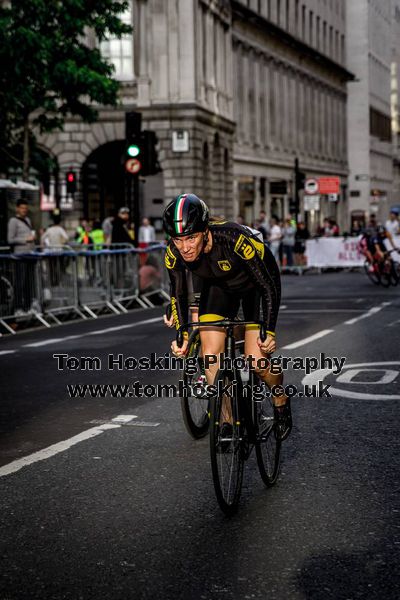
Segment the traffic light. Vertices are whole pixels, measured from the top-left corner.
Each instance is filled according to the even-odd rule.
[[[68,195],[74,195],[76,192],[77,187],[76,178],[76,172],[72,170],[69,170],[66,174],[66,190]]]
[[[161,171],[161,169],[158,160],[158,156],[156,146],[158,142],[157,137],[154,131],[146,130],[142,132],[141,137],[140,150],[141,148],[142,175],[147,176],[156,174]]]
[[[131,170],[133,162],[132,159],[136,159],[137,162],[134,165],[134,172],[137,173],[141,170],[141,162],[142,158],[141,153],[141,129],[142,115],[138,112],[133,111],[125,113],[125,151],[123,159],[125,165],[128,172],[132,172]]]
[[[153,175],[161,171],[158,161],[158,157],[156,147],[158,141],[155,132],[147,130],[142,131],[141,128],[142,123],[141,118],[141,113],[133,111],[125,114],[126,132],[126,139],[124,161],[127,171],[133,174],[139,174],[145,176]],[[136,159],[136,163],[131,159]]]
[[[303,190],[305,185],[306,175],[304,172],[297,170],[296,171],[296,186],[297,190]]]

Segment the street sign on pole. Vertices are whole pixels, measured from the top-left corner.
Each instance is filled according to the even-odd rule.
[[[138,159],[133,158],[129,159],[125,162],[125,168],[127,172],[133,174],[133,175],[139,173],[139,170],[140,172],[142,166],[140,161]]]
[[[340,177],[333,176],[329,177],[322,177],[318,178],[319,193],[323,195],[336,194],[340,194]]]
[[[310,195],[318,194],[319,192],[319,184],[317,179],[315,178],[308,178],[310,179],[306,179],[304,188],[305,194]]]
[[[315,195],[306,195],[303,197],[304,207],[304,211],[308,212],[312,210],[320,210],[320,197],[321,196],[313,194]]]

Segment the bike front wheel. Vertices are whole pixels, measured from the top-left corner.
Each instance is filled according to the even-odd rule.
[[[379,285],[381,281],[381,278],[379,273],[376,269],[375,264],[371,264],[367,259],[364,263],[364,268],[365,272],[370,280],[371,281],[376,285]]]
[[[267,396],[268,392],[265,384],[263,384],[265,388],[265,395],[263,399],[255,403],[255,414],[257,430],[256,455],[259,471],[264,484],[268,487],[272,486],[276,481],[278,477],[280,468],[281,442],[277,435],[272,398]]]
[[[200,439],[207,435],[209,428],[209,400],[204,397],[206,392],[206,383],[202,359],[199,355],[201,347],[199,331],[196,330],[191,333],[188,343],[188,351],[187,358],[193,359],[190,365],[186,362],[183,377],[186,394],[181,400],[181,407],[184,423],[189,434],[195,439]],[[193,363],[196,362],[196,369],[193,373]]]
[[[239,391],[233,382],[234,377],[232,372],[220,370],[215,379],[215,384],[220,392],[210,400],[210,452],[213,480],[216,496],[219,504],[224,513],[230,516],[237,511],[241,493],[244,463],[243,436],[244,428],[240,421],[239,402]]]

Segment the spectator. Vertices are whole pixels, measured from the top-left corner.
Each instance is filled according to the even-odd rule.
[[[330,220],[327,218],[325,218],[322,225],[317,228],[317,236],[324,237],[331,237],[332,235],[332,231],[330,223]]]
[[[331,229],[331,235],[334,237],[338,237],[340,232],[339,229],[339,227],[337,223],[334,219],[330,219],[329,222]]]
[[[155,242],[156,239],[155,234],[155,229],[150,223],[149,219],[145,216],[142,220],[142,224],[139,228],[138,237],[139,247],[148,247],[149,243]],[[143,246],[141,244],[146,244]]]
[[[103,231],[104,235],[104,242],[107,246],[111,244],[112,234],[113,220],[114,222],[115,215],[110,215],[112,216],[107,217],[104,219],[101,227]]]
[[[16,207],[16,216],[11,218],[8,223],[8,243],[11,247],[14,254],[30,253],[34,248],[34,243],[36,235],[35,231],[32,228],[32,224],[28,216],[28,205],[26,201],[22,199],[18,199]]]
[[[386,222],[385,225],[386,230],[392,235],[399,235],[400,231],[399,217],[399,213],[398,209],[394,208],[393,208],[390,213],[389,218]]]
[[[28,216],[28,204],[24,199],[18,199],[16,207],[16,216],[9,219],[8,226],[7,239],[13,253],[17,255],[21,255],[28,254],[34,250],[34,244],[36,233],[32,228],[32,224]],[[34,292],[35,288],[34,273],[35,260],[28,257],[24,258],[22,257],[15,262],[15,316],[21,316],[25,314],[34,307]]]
[[[60,248],[69,242],[69,237],[67,233],[64,228],[60,225],[61,221],[60,215],[56,214],[53,217],[53,222],[44,233],[41,238],[41,242],[44,247],[51,248]]]
[[[266,213],[264,210],[260,211],[259,221],[259,225],[257,229],[262,232],[264,240],[264,241],[268,240],[268,237],[270,233],[270,228]]]
[[[103,229],[102,229],[100,221],[96,220],[93,224],[93,227],[90,233],[91,240],[94,245],[94,250],[100,250],[102,249],[105,242],[105,237]]]
[[[129,219],[129,208],[125,207],[121,207],[118,212],[118,215],[114,219],[112,229],[112,235],[111,239],[113,244],[132,244],[132,240],[130,236],[128,231]]]
[[[293,254],[295,243],[295,239],[296,229],[292,226],[291,219],[287,218],[284,225],[283,230],[282,247],[283,245],[283,255],[286,256],[286,265],[289,267],[293,266]]]
[[[138,244],[139,248],[147,248],[150,244],[155,242],[155,229],[150,223],[149,219],[145,216],[142,220],[142,224],[139,228],[138,235]],[[140,258],[140,264],[143,265],[145,264],[147,260],[148,254],[142,253],[139,258]]]
[[[361,234],[362,232],[362,228],[360,223],[358,220],[354,220],[351,228],[350,235],[353,236],[357,236]]]
[[[155,290],[160,288],[161,284],[161,274],[159,266],[155,257],[149,256],[146,261],[139,269],[139,287],[141,293],[147,293]]]
[[[279,222],[277,217],[273,216],[271,219],[271,227],[270,231],[269,240],[270,249],[277,263],[279,264],[279,248],[281,243],[282,235],[281,227],[279,226]]]
[[[85,245],[89,245],[91,243],[90,232],[90,226],[87,220],[86,219],[82,219],[76,230],[75,239],[75,241],[79,244]]]
[[[235,222],[238,223],[240,225],[245,225],[245,221],[243,216],[240,214],[236,216]]]
[[[304,222],[299,222],[297,226],[297,230],[295,236],[295,246],[294,244],[295,261],[296,265],[301,266],[306,264],[305,256],[306,244],[306,240],[309,239],[310,235],[309,231]]]

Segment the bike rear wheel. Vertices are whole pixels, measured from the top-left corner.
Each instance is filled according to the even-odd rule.
[[[195,373],[188,373],[189,366],[185,364],[183,379],[188,396],[181,398],[181,407],[184,423],[189,434],[195,439],[200,439],[207,435],[209,428],[209,400],[201,397],[202,393],[206,391],[204,370],[201,365],[201,359],[199,362],[199,355],[201,346],[200,341],[200,336],[198,330],[194,330],[191,334],[188,341],[188,351],[187,358],[192,358],[196,359],[197,369]]]
[[[281,442],[277,437],[274,416],[274,408],[272,398],[267,397],[268,390],[265,384],[259,380],[257,384],[265,387],[265,394],[263,400],[255,402],[255,417],[257,429],[257,433],[256,454],[259,471],[264,484],[268,487],[272,486],[276,481],[278,477],[280,468]]]
[[[230,516],[237,511],[242,485],[244,461],[243,442],[243,427],[240,421],[238,390],[236,386],[231,386],[230,391],[219,393],[211,399],[210,408],[210,452],[213,480],[216,496],[219,504],[224,513]],[[226,371],[219,371],[215,379],[215,384],[220,391],[231,384],[234,378],[232,372]],[[231,428],[226,426],[227,421],[231,422]]]

